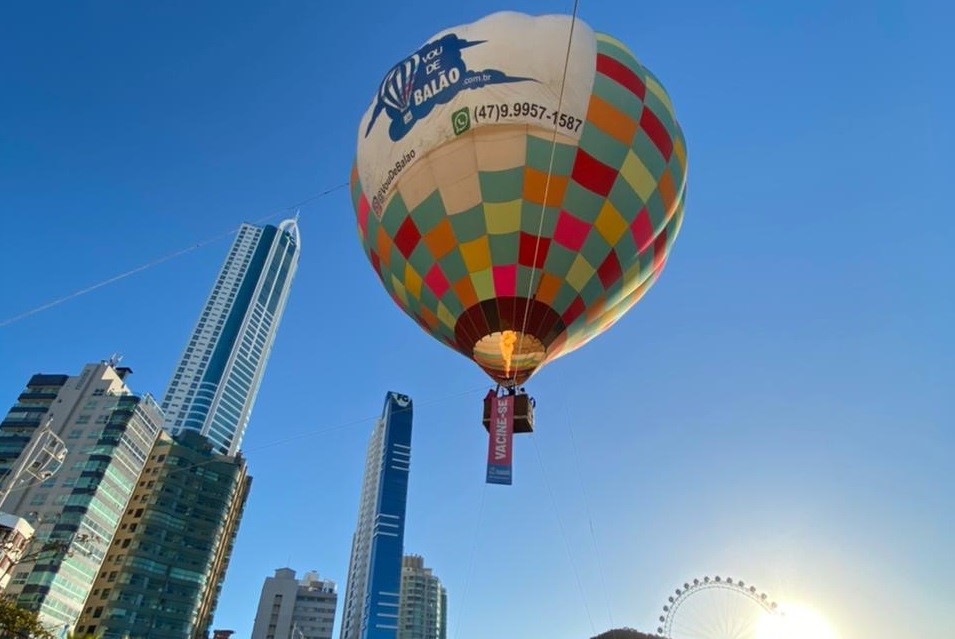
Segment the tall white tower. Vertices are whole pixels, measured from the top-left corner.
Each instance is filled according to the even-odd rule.
[[[234,455],[239,449],[296,271],[300,249],[300,240],[296,219],[287,219],[277,226],[267,225],[263,227],[246,224],[241,226],[171,380],[162,404],[166,418],[165,429],[174,434],[187,430],[194,430],[207,437],[220,454]]]

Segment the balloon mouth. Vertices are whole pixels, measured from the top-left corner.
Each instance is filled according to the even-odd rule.
[[[468,307],[458,318],[455,325],[455,346],[458,351],[476,363],[498,384],[508,387],[525,382],[547,361],[554,356],[566,327],[561,317],[548,305],[539,300],[520,297],[498,297],[479,302]],[[509,353],[511,362],[509,368],[506,361]]]
[[[544,361],[547,355],[547,349],[539,339],[531,334],[518,331],[507,330],[490,333],[478,340],[473,347],[473,360],[501,385],[510,386],[525,382]]]

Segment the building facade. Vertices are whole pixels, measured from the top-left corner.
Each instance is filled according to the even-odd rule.
[[[289,568],[277,569],[274,576],[266,578],[262,590],[252,632],[251,639],[331,639],[337,602],[336,584],[329,580],[321,580],[316,572],[307,572],[302,580],[296,579],[295,571]]]
[[[54,631],[72,630],[89,594],[93,580],[102,567],[105,554],[163,423],[162,412],[149,395],[134,396],[124,381],[130,370],[116,367],[110,361],[86,365],[79,376],[34,374],[0,426],[0,473],[7,481],[19,458],[29,450],[31,441],[47,428],[65,443],[67,450],[58,471],[41,481],[5,485],[0,510],[26,519],[35,529],[34,540],[27,552],[31,558],[16,565],[7,592],[16,598],[19,605],[39,612],[39,620]]]
[[[172,377],[162,404],[166,419],[166,429],[174,435],[188,429],[208,437],[219,453],[233,455],[239,450],[298,264],[300,241],[296,219],[288,219],[276,226],[268,225],[261,227],[245,223],[241,226]]]
[[[434,575],[432,570],[424,565],[424,559],[417,555],[405,555],[402,562],[398,639],[447,639],[447,594],[438,577]]]
[[[0,593],[4,592],[12,577],[13,567],[26,556],[26,551],[34,533],[34,528],[23,518],[0,512]]]
[[[152,450],[107,553],[103,568],[98,573],[77,626],[79,632],[95,634],[103,639],[205,639],[217,602],[251,484],[243,457],[217,454],[206,438],[192,431],[185,431],[174,437],[163,432]]]
[[[357,525],[353,538],[343,611],[340,639],[397,639],[404,528],[410,460],[413,407],[411,398],[390,391],[386,396],[382,417],[376,422],[367,451]]]

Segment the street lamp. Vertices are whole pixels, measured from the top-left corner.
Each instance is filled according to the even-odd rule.
[[[42,428],[35,433],[28,446],[20,456],[8,475],[0,492],[0,508],[4,504],[11,492],[17,487],[23,475],[27,475],[42,483],[54,475],[61,467],[69,450],[63,441],[52,429],[53,416],[50,415]]]

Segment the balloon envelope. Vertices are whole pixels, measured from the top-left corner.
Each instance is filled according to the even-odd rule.
[[[385,74],[375,98],[361,120],[351,185],[360,241],[378,277],[395,302],[429,334],[476,362],[495,380],[506,385],[521,384],[544,364],[577,348],[614,324],[656,282],[682,222],[686,180],[685,141],[665,89],[623,43],[567,16],[531,16],[505,11],[439,33]]]

